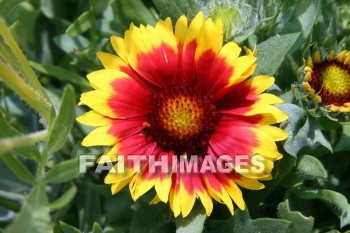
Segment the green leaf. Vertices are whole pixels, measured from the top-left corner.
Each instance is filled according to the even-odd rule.
[[[8,48],[7,52],[10,53],[5,56],[5,58],[11,58],[11,62],[7,61],[10,66],[10,70],[14,70],[16,74],[26,81],[32,89],[26,90],[25,91],[28,92],[33,89],[36,92],[36,95],[41,97],[41,99],[35,101],[41,103],[46,110],[49,110],[52,104],[41,84],[36,76],[34,71],[30,66],[29,62],[23,53],[21,49],[8,29],[4,21],[0,18],[0,38],[1,36],[0,45],[0,49],[3,53],[4,47]],[[23,98],[25,94],[18,92],[16,93],[28,102],[28,99]],[[0,68],[1,73],[8,75],[10,73],[4,71],[4,68]],[[22,90],[24,92],[24,85],[21,86]],[[15,81],[13,76],[12,79],[12,84]],[[16,85],[19,85],[19,82],[17,80]],[[26,93],[27,96],[30,93]],[[45,117],[47,115],[43,114]],[[41,111],[38,112],[42,113]]]
[[[185,233],[189,232],[194,233],[200,233],[202,232],[204,227],[204,223],[206,219],[206,216],[204,208],[201,203],[196,202],[193,208],[188,216],[184,218],[180,217],[176,218],[176,224],[177,228],[176,233]]]
[[[334,151],[337,152],[344,150],[350,151],[350,142],[349,144],[350,138],[350,125],[345,125],[344,123],[342,134],[340,139],[335,147]]]
[[[103,233],[103,230],[100,225],[96,222],[95,222],[93,226],[93,233]]]
[[[151,12],[144,4],[141,0],[132,0],[134,1],[126,0],[120,0],[116,2],[118,4],[114,4],[114,10],[115,10],[117,15],[118,15],[124,20],[128,27],[131,21],[132,22],[136,25],[142,24],[146,25],[147,24],[154,25],[156,24],[156,20],[152,13]]]
[[[44,183],[56,183],[69,181],[74,178],[78,177],[80,175],[79,168],[79,160],[77,157],[76,159],[68,160],[54,166],[47,174],[44,179]]]
[[[48,206],[52,210],[56,210],[61,209],[68,205],[74,198],[77,192],[77,188],[74,186],[72,186],[69,190],[65,191],[64,190],[64,194],[58,198]]]
[[[255,232],[259,232],[263,233],[265,232],[267,233],[271,232],[278,233],[290,233],[290,225],[291,225],[290,221],[280,219],[266,218],[260,218],[252,221],[252,227],[258,230]]]
[[[300,33],[290,33],[282,36],[278,35],[274,36],[263,42],[257,45],[257,67],[255,71],[255,75],[261,75],[259,74],[270,75],[274,75],[278,69],[282,64],[284,60],[287,56],[290,50],[299,37]]]
[[[171,0],[167,1],[161,0],[153,0],[154,5],[155,5],[160,13],[160,17],[164,19],[168,17],[170,17],[174,23],[182,15],[188,15],[188,13],[192,14],[189,16],[192,16],[197,13],[198,13],[199,9],[199,5],[197,1],[195,0],[185,0],[187,1],[179,0]]]
[[[14,137],[21,136],[21,133],[19,132],[6,121],[4,113],[0,111],[0,129],[1,127],[0,134],[0,138]],[[17,148],[13,151],[17,154],[23,157],[32,159],[39,160],[40,156],[40,154],[36,146],[34,145],[28,145],[28,146]]]
[[[63,222],[60,222],[60,224],[61,228],[64,233],[82,233],[81,231],[74,227]]]
[[[350,205],[348,202],[346,197],[340,193],[331,190],[321,189],[322,190],[315,189],[307,189],[307,188],[303,186],[299,186],[292,190],[299,197],[305,199],[317,199],[323,202],[327,207],[331,209],[334,214],[340,219],[340,227],[344,227],[346,225],[350,224]]]
[[[65,83],[69,83],[69,82],[78,86],[86,87],[90,87],[86,79],[74,72],[72,72],[57,66],[46,64],[41,64],[34,62],[30,62],[30,63],[34,68],[36,70],[42,73],[56,78],[61,81]]]
[[[296,168],[298,174],[302,175],[304,178],[309,179],[313,179],[317,178],[326,179],[328,176],[327,172],[320,161],[316,158],[312,156],[308,155],[302,155],[298,157]]]
[[[237,209],[232,217],[225,221],[218,221],[214,222],[208,218],[208,224],[206,224],[206,230],[209,230],[210,233],[228,233],[232,232],[257,233],[255,232],[264,233],[268,233],[272,232],[277,233],[289,233],[289,230],[291,222],[287,220],[276,219],[268,218],[262,218],[254,220],[251,220],[249,214],[248,210],[244,210]]]
[[[305,0],[307,1],[298,2],[298,4],[296,4],[295,18],[285,25],[283,27],[282,34],[294,32],[301,32],[301,33],[298,39],[292,49],[293,51],[300,48],[303,45],[310,34],[316,21],[320,8],[320,1],[314,0]]]
[[[69,36],[73,37],[77,36],[81,34],[87,30],[91,27],[91,23],[90,19],[92,15],[92,12],[90,11],[85,11],[78,17],[76,21],[71,24],[67,29],[66,32]]]
[[[329,141],[324,135],[320,127],[320,125],[316,118],[311,117],[307,117],[310,122],[310,131],[307,142],[308,146],[312,147],[318,143],[325,147],[326,148],[331,152],[333,153],[333,149],[332,146]]]
[[[306,145],[310,129],[309,125],[309,121],[305,120],[306,118],[306,112],[300,107],[296,105],[287,103],[278,105],[281,110],[288,114],[288,120],[282,124],[282,128],[288,133],[288,137],[284,144],[283,149],[284,147],[285,151],[294,156],[297,156],[298,152]]]
[[[257,206],[269,196],[284,179],[290,173],[292,169],[295,165],[295,161],[296,159],[295,157],[288,154],[285,154],[282,159],[276,162],[272,174],[273,179],[265,182],[266,186],[266,187],[258,192],[254,191],[248,191],[248,190],[244,193],[245,195],[245,200],[248,207],[251,207],[249,211],[257,211],[255,207]]]
[[[48,138],[45,146],[47,154],[51,154],[58,150],[59,148],[63,146],[67,138],[73,124],[74,119],[75,115],[75,100],[74,89],[68,85],[64,90],[61,105],[57,117],[52,124],[50,123],[48,131]]]
[[[306,147],[312,148],[320,144],[332,152],[332,147],[330,143],[327,138],[323,135],[319,123],[312,117],[307,114],[304,109],[298,106],[293,104],[286,103],[277,105],[281,110],[288,114],[288,120],[280,125],[288,133],[288,137],[283,146],[286,151],[293,156],[297,156],[300,150]]]
[[[17,233],[21,232],[32,233],[45,233],[50,232],[50,216],[49,211],[48,202],[45,190],[44,185],[40,184],[38,186],[34,187],[16,219],[12,223],[7,230],[7,233]]]
[[[289,204],[288,200],[286,200],[278,205],[278,214],[279,218],[284,219],[291,221],[291,225],[289,233],[297,233],[301,232],[306,233],[311,233],[314,225],[314,218],[312,217],[307,217],[303,216],[300,212],[296,211],[291,211],[289,208]]]
[[[12,154],[7,154],[1,158],[3,159],[3,160],[10,169],[15,173],[17,177],[24,181],[28,183],[33,184],[35,183],[35,180],[33,176],[24,164]]]

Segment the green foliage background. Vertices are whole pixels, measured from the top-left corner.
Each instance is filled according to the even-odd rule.
[[[323,116],[314,119],[293,96],[290,85],[297,82],[297,70],[303,63],[303,54],[310,44],[316,42],[320,46],[343,41],[349,50],[346,39],[350,31],[350,5],[347,0],[334,1],[330,0],[264,0],[260,1],[190,0],[89,0],[0,0],[0,115],[0,232],[18,233],[77,232],[131,232],[204,232],[208,233],[247,232],[303,233],[312,232],[350,232],[350,126],[333,121]],[[175,219],[167,204],[147,205],[154,193],[148,193],[134,204],[127,189],[114,196],[110,195],[110,186],[103,183],[104,174],[96,174],[93,167],[84,174],[79,174],[79,156],[85,154],[99,155],[107,148],[83,148],[80,141],[92,129],[75,122],[75,118],[87,110],[76,106],[80,94],[90,89],[85,77],[87,73],[102,68],[96,56],[97,51],[113,52],[109,42],[110,35],[122,36],[131,23],[155,25],[158,18],[172,17],[173,21],[183,14],[193,17],[200,9],[207,15],[217,16],[212,10],[219,5],[224,6],[223,11],[227,13],[226,39],[235,40],[251,48],[256,44],[258,49],[258,65],[255,74],[268,74],[276,77],[276,84],[270,91],[284,99],[286,103],[278,106],[289,114],[289,120],[281,125],[289,134],[289,138],[278,146],[284,155],[283,159],[277,162],[273,172],[274,179],[265,183],[266,189],[259,191],[243,190],[248,209],[244,211],[236,210],[235,215],[231,216],[225,206],[216,203],[211,217],[206,219],[199,204],[187,219]],[[239,17],[252,19],[247,23],[239,21]],[[228,11],[224,9],[234,6],[241,8]]]

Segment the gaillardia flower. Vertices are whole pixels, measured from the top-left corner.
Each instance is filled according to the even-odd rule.
[[[314,54],[307,59],[306,65],[303,69],[302,85],[305,90],[313,100],[315,104],[319,104],[327,111],[331,113],[345,114],[350,112],[350,52],[345,50],[335,55],[334,51],[321,55],[320,51],[316,50]]]
[[[201,201],[208,216],[213,210],[213,199],[226,205],[233,215],[233,200],[240,209],[246,208],[239,186],[254,190],[262,189],[264,185],[259,180],[271,179],[271,171],[275,161],[283,156],[278,152],[275,141],[284,140],[287,136],[283,130],[271,125],[286,120],[287,115],[272,105],[283,102],[277,97],[268,93],[262,93],[274,83],[274,78],[269,76],[260,76],[249,78],[256,68],[256,51],[246,49],[247,55],[240,56],[241,50],[238,45],[232,42],[223,45],[222,25],[220,20],[213,22],[210,18],[204,21],[203,14],[199,13],[188,26],[186,16],[179,17],[174,30],[171,20],[159,21],[155,27],[149,25],[137,27],[131,24],[130,29],[125,32],[124,38],[112,36],[111,43],[118,56],[101,52],[97,54],[105,69],[90,73],[87,77],[91,85],[95,90],[82,94],[80,103],[93,109],[77,119],[80,123],[97,127],[83,139],[83,146],[94,146],[103,145],[112,147],[100,159],[100,163],[110,158],[116,163],[105,179],[105,183],[110,184],[113,195],[129,184],[132,199],[137,199],[154,187],[156,196],[150,203],[168,202],[175,216],[188,216],[197,198]]]

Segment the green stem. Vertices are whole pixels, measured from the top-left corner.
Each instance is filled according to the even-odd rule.
[[[28,61],[20,48],[14,39],[7,27],[4,21],[0,18],[0,36],[2,36],[5,42],[16,57],[18,67],[21,71],[21,72],[30,85],[31,86],[42,96],[46,102],[51,103],[50,99],[49,98],[43,88],[36,75],[30,65]]]
[[[44,131],[41,131],[26,135],[3,139],[0,140],[0,156],[17,148],[33,144],[43,140],[47,135],[47,130],[42,130]]]
[[[46,122],[50,121],[49,120],[50,114],[51,102],[47,102],[45,97],[42,96],[41,93],[35,92],[22,78],[7,65],[2,61],[0,59],[0,79],[2,79],[7,86],[8,86],[15,92],[25,101],[37,111],[41,116],[45,118]]]

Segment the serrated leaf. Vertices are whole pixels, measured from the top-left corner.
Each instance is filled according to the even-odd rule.
[[[282,64],[284,60],[287,56],[289,51],[297,40],[300,34],[301,33],[292,33],[286,34],[281,36],[277,35],[257,45],[257,67],[255,71],[255,75],[261,75],[259,74],[270,75],[274,75],[275,73]]]
[[[91,23],[90,18],[91,18],[93,13],[90,11],[85,11],[67,28],[66,32],[69,36],[73,37],[77,36],[81,34],[87,30],[91,27]]]
[[[41,64],[34,62],[30,62],[34,69],[42,73],[56,78],[61,81],[65,83],[70,83],[74,84],[78,86],[88,87],[89,85],[85,78],[84,78],[76,73],[67,70],[57,66],[46,64]]]
[[[260,233],[268,233],[272,232],[277,233],[289,233],[289,230],[291,222],[287,220],[280,219],[266,218],[261,218],[253,220],[250,218],[248,210],[244,210],[237,209],[232,217],[225,221],[218,221],[211,224],[212,221],[209,219],[206,226],[206,230],[211,233],[232,233],[236,232],[253,233],[259,232]]]
[[[60,222],[60,226],[63,232],[66,233],[82,233],[81,231],[74,227],[63,222]]]
[[[53,202],[49,205],[50,209],[53,210],[61,209],[63,208],[71,202],[74,198],[77,192],[77,188],[74,186],[72,186],[69,190],[65,191],[62,196],[59,197]]]
[[[7,154],[3,156],[2,159],[11,170],[15,173],[17,177],[26,182],[30,184],[34,184],[35,182],[35,180],[33,176],[29,171],[25,165],[18,159],[14,156],[16,155],[9,154]]]
[[[306,199],[317,199],[323,202],[340,220],[340,226],[343,227],[346,225],[350,224],[350,205],[346,197],[340,193],[331,190],[321,189],[320,190],[316,189],[306,189],[308,188],[301,186],[297,186],[293,191],[295,194],[301,198]]]
[[[312,217],[307,217],[303,216],[300,212],[296,211],[291,211],[289,208],[289,204],[288,200],[286,200],[278,205],[278,214],[279,218],[285,219],[291,222],[290,230],[289,233],[297,233],[301,232],[306,233],[311,233],[314,225],[314,218]]]
[[[74,119],[75,115],[75,100],[74,89],[68,85],[64,90],[61,105],[57,117],[54,122],[49,124],[48,135],[47,141],[45,146],[47,154],[51,154],[58,150],[59,148],[63,146],[70,131],[73,124]]]
[[[47,198],[44,186],[40,184],[38,186],[34,187],[25,203],[17,217],[7,230],[7,233],[17,233],[21,232],[32,233],[45,233],[50,232],[50,218]]]
[[[310,127],[310,131],[307,144],[311,147],[318,143],[325,147],[326,148],[331,152],[333,153],[333,149],[332,146],[329,141],[324,135],[321,129],[320,130],[320,125],[315,118],[309,117]]]
[[[304,178],[309,179],[313,179],[317,178],[326,179],[328,176],[326,169],[325,169],[320,161],[315,157],[308,155],[302,155],[298,157],[296,168],[297,172],[297,173],[301,174]]]
[[[21,136],[21,133],[18,131],[7,122],[5,118],[5,114],[4,113],[0,111],[0,129],[1,127],[0,134],[0,139],[3,138]],[[26,158],[35,159],[35,160],[39,160],[40,154],[36,146],[35,145],[31,145],[29,146],[22,147],[14,150],[15,153]]]
[[[61,163],[53,167],[47,174],[44,179],[44,183],[56,183],[69,181],[79,176],[80,175],[79,168],[79,160],[77,157],[76,159],[68,160]]]
[[[204,227],[204,223],[206,219],[206,216],[204,208],[201,203],[195,203],[195,205],[188,216],[184,218],[180,217],[176,218],[176,227],[177,225],[176,233],[185,233],[189,232],[196,233],[200,233],[202,232]]]
[[[344,123],[343,127],[342,134],[340,139],[335,147],[334,151],[338,152],[344,150],[350,151],[350,125],[345,125]]]
[[[305,146],[307,142],[307,138],[309,134],[309,123],[306,119],[306,114],[304,110],[300,107],[296,105],[287,103],[278,105],[281,110],[288,114],[288,118],[287,122],[283,126],[284,130],[288,133],[288,137],[284,144],[283,148],[290,154],[297,157],[298,152]]]

